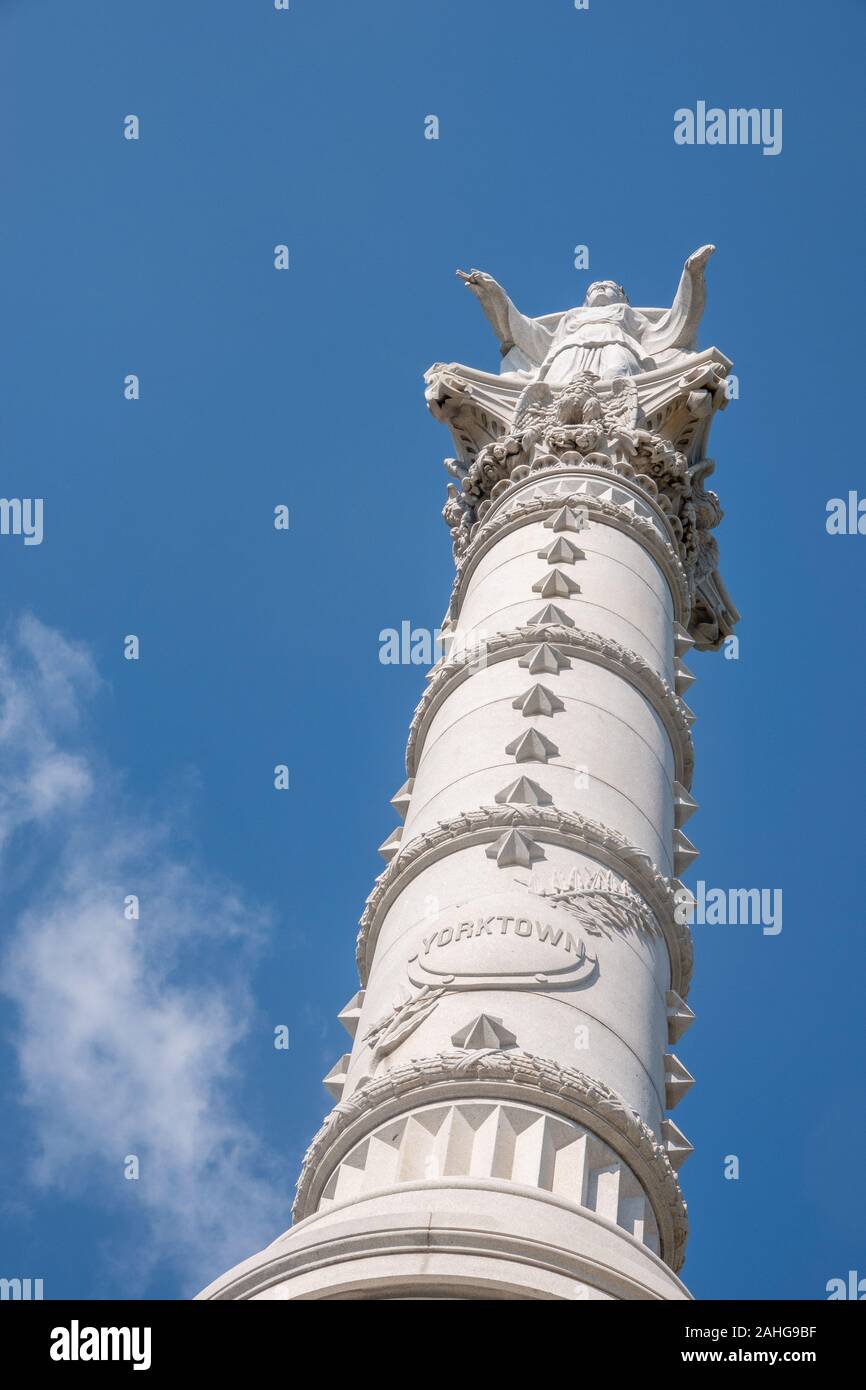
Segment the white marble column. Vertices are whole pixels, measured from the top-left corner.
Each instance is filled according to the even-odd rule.
[[[290,1232],[207,1289],[202,1297],[309,1298],[677,1299],[690,1296],[676,1274],[683,1259],[687,1216],[675,1172],[692,1149],[670,1114],[694,1080],[676,1050],[693,1017],[686,1003],[692,960],[690,934],[673,909],[680,874],[697,853],[681,828],[693,812],[691,712],[681,696],[693,678],[683,662],[690,646],[716,646],[737,616],[714,570],[700,571],[700,509],[715,506],[688,478],[689,449],[700,457],[728,361],[711,349],[684,368],[638,377],[627,428],[613,429],[609,412],[618,384],[583,382],[575,429],[520,428],[521,401],[480,409],[476,390],[454,389],[455,368],[433,369],[430,402],[464,444],[462,496],[450,515],[458,564],[441,659],[431,671],[409,731],[406,780],[392,802],[401,822],[381,849],[388,863],[365,906],[358,942],[359,991],[340,1014],[354,1044],[325,1080],[337,1103],[306,1155]],[[485,436],[467,444],[467,410]],[[547,393],[562,416],[562,397]]]

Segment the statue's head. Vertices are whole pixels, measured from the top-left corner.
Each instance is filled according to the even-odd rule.
[[[610,280],[606,280],[592,283],[588,288],[585,299],[585,305],[589,307],[596,307],[602,305],[618,303],[628,303],[628,299],[622,286]]]

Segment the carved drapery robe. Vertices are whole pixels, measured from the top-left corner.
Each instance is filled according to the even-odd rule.
[[[678,352],[685,362],[693,349],[704,302],[704,283],[701,267],[693,270],[686,264],[674,300],[669,310],[633,308],[625,301],[577,307],[541,318],[528,318],[503,294],[504,303],[491,315],[503,349],[502,371],[530,375],[553,386],[564,386],[582,374],[591,374],[603,380],[636,375],[671,359]]]

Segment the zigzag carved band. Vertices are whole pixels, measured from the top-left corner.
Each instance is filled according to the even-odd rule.
[[[687,1212],[678,1181],[667,1154],[650,1129],[615,1091],[576,1069],[516,1049],[489,1051],[451,1051],[405,1062],[361,1085],[347,1100],[337,1103],[312,1141],[304,1157],[292,1214],[296,1223],[315,1211],[326,1183],[338,1163],[371,1128],[409,1110],[465,1095],[468,1088],[473,1099],[491,1097],[532,1103],[587,1127],[619,1154],[643,1184],[658,1222],[662,1258],[676,1271],[682,1264],[687,1233]]]

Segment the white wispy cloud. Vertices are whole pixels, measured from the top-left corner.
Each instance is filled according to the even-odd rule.
[[[57,738],[78,724],[81,704],[95,689],[99,680],[85,649],[60,639],[29,614],[19,622],[14,641],[0,644],[0,763],[0,850],[19,826],[31,822],[43,823],[61,809],[67,811],[77,807],[91,792],[91,775],[85,758],[60,746]]]
[[[87,730],[87,708],[101,684],[87,651],[27,616],[0,646],[0,850],[32,866],[22,891],[27,903],[13,922],[3,951],[0,986],[15,1008],[8,1040],[18,1055],[21,1101],[29,1110],[37,1145],[30,1171],[31,1181],[129,1208],[131,1196],[147,1227],[128,1264],[145,1281],[152,1266],[169,1259],[192,1290],[277,1235],[286,1221],[286,1193],[237,1107],[235,1050],[256,1019],[250,985],[257,946],[268,932],[269,918],[219,875],[172,852],[175,823],[131,808],[120,773],[103,763]],[[124,1157],[132,1153],[139,1157],[141,1178],[132,1184],[122,1176]],[[122,905],[130,893],[140,898],[140,920],[126,921]]]

